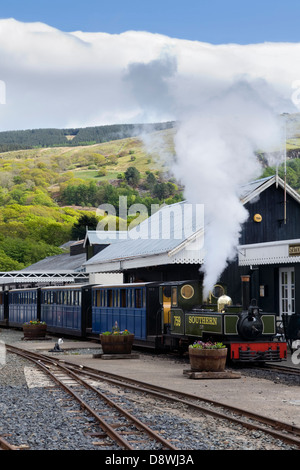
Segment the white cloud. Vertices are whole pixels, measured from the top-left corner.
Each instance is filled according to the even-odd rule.
[[[214,45],[193,41],[181,40],[144,32],[129,31],[118,35],[79,32],[65,33],[41,23],[24,24],[11,19],[0,21],[0,79],[6,86],[6,104],[0,105],[0,130],[54,127],[83,127],[92,125],[179,120],[180,124],[176,137],[177,166],[173,170],[184,182],[188,199],[205,205],[205,214],[212,222],[206,234],[208,255],[205,267],[207,290],[223,270],[228,260],[234,256],[241,225],[247,216],[237,197],[239,185],[258,175],[259,171],[254,155],[254,149],[278,145],[279,130],[276,113],[298,111],[295,85],[300,79],[300,44],[268,43],[241,46],[234,44]]]
[[[117,35],[102,33],[85,33],[81,32],[65,33],[41,23],[22,23],[12,19],[0,20],[0,79],[6,83],[6,105],[0,108],[0,130],[53,126],[57,127],[97,125],[110,123],[160,120],[176,118],[181,109],[195,103],[195,96],[203,102],[209,97],[221,93],[238,78],[243,76],[250,80],[261,79],[265,81],[270,103],[280,110],[284,107],[291,111],[294,106],[291,99],[293,81],[300,79],[299,44],[264,44],[244,46],[236,45],[225,45],[217,46],[193,41],[179,40],[151,33],[130,31]],[[141,81],[136,80],[141,73]]]

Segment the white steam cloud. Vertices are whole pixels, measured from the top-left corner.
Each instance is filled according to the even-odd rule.
[[[205,205],[206,228],[205,239],[205,293],[216,282],[228,262],[235,256],[241,225],[247,219],[247,213],[239,201],[238,192],[241,185],[258,176],[260,172],[254,151],[276,148],[279,144],[280,131],[276,116],[283,112],[297,112],[300,108],[299,92],[295,84],[300,83],[300,44],[270,43],[242,46],[234,44],[216,46],[195,41],[186,41],[155,34],[131,31],[117,35],[77,32],[65,33],[41,23],[22,23],[10,19],[0,21],[0,81],[5,85],[6,95],[0,104],[0,130],[54,127],[81,127],[108,124],[150,122],[177,120],[178,126],[175,141],[177,159],[172,171],[186,186],[186,198],[190,201]]]
[[[185,185],[187,200],[196,203],[203,203],[205,212],[205,237],[204,242],[205,252],[204,263],[201,269],[204,273],[204,298],[209,292],[218,280],[228,262],[235,258],[242,225],[248,217],[248,213],[240,201],[239,194],[242,185],[259,176],[261,172],[255,153],[259,149],[268,149],[280,144],[280,124],[276,116],[249,83],[239,81],[219,96],[206,101],[205,105],[196,101],[194,109],[184,115],[175,138],[177,159],[175,172]]]

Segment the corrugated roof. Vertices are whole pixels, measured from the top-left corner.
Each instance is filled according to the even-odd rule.
[[[43,272],[67,272],[65,271],[75,272],[83,269],[83,265],[86,260],[86,253],[72,256],[68,253],[64,253],[59,255],[48,257],[30,266],[23,269],[22,272],[30,272],[34,271]]]
[[[91,230],[87,230],[85,239],[84,240],[84,247],[85,247],[88,240],[90,245],[109,244],[120,241],[120,240],[128,238],[127,237],[127,231],[103,231]]]
[[[300,194],[287,184],[277,175],[267,177],[249,183],[241,187],[240,197],[243,204],[245,204],[260,195],[266,189],[274,184],[278,185],[282,189],[286,189],[287,194],[289,194],[296,202],[300,203]]]
[[[246,198],[248,196],[255,191],[257,191],[260,187],[264,186],[266,182],[271,182],[272,179],[274,179],[274,175],[271,176],[253,181],[241,186],[239,194],[240,199],[242,200]]]
[[[168,206],[164,206],[136,227],[127,232],[127,240],[121,240],[117,243],[112,244],[103,250],[85,263],[85,265],[89,265],[101,263],[110,260],[120,260],[142,256],[155,255],[171,251],[185,241],[189,236],[203,228],[204,222],[203,217],[204,213],[202,204],[191,204],[185,201]]]

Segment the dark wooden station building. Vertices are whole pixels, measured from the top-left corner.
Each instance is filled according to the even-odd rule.
[[[275,312],[278,316],[300,312],[300,195],[276,175],[254,181],[241,188],[240,198],[242,203],[249,212],[249,218],[243,226],[236,260],[228,265],[218,282],[227,285],[227,293],[235,304],[242,304],[254,298],[264,312]],[[174,205],[164,207],[139,225],[139,237],[119,241],[108,245],[85,263],[86,273],[122,273],[124,282],[153,281],[166,281],[194,279],[201,279],[202,275],[199,271],[204,259],[203,241],[205,229],[204,225],[195,226],[193,233],[178,235],[176,208],[180,208],[179,217],[182,212],[182,202]],[[170,236],[164,236],[165,219],[170,217],[171,213],[172,227]],[[143,230],[149,230],[157,236],[143,237]]]

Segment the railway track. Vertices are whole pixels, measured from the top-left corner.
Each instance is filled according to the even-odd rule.
[[[195,411],[210,415],[216,418],[228,420],[232,422],[243,426],[250,430],[255,430],[264,432],[282,441],[300,448],[300,428],[271,418],[265,417],[249,411],[197,396],[185,393],[174,391],[158,386],[148,384],[109,373],[96,371],[87,367],[77,366],[71,363],[67,366],[75,369],[82,374],[86,374],[95,379],[100,378],[115,385],[130,388],[135,391],[149,394],[161,399],[172,401],[185,406]]]
[[[80,405],[84,409],[97,421],[101,428],[102,432],[92,434],[96,437],[103,439],[105,445],[107,445],[107,438],[110,438],[112,443],[117,443],[121,449],[130,450],[138,450],[140,441],[144,444],[148,442],[152,449],[156,445],[156,450],[178,450],[171,442],[143,423],[119,404],[100,391],[84,378],[82,378],[82,374],[62,364],[50,357],[11,346],[7,345],[7,350],[33,362],[40,368],[60,387],[70,394]]]
[[[45,372],[53,374],[53,379],[61,385],[61,380],[66,381],[66,377],[86,385],[88,379],[109,383],[113,386],[122,387],[126,389],[130,389],[135,392],[144,394],[151,395],[157,398],[182,405],[195,412],[212,416],[217,419],[226,420],[245,427],[250,430],[260,431],[269,434],[274,438],[300,449],[300,428],[280,421],[269,418],[235,407],[189,394],[179,392],[175,392],[169,389],[148,384],[109,373],[100,371],[87,367],[74,364],[63,360],[57,361],[57,359],[46,355],[26,351],[11,346],[7,346],[8,351],[20,354],[24,357],[33,361],[42,368]],[[108,426],[104,419],[103,422],[99,421],[101,427],[106,434],[113,440],[117,442],[123,448],[133,450],[135,446],[131,443],[125,442],[124,435],[129,432],[122,427],[122,434],[118,437],[115,435],[120,424],[116,423]],[[178,450],[168,440],[162,439],[160,445],[167,449]],[[81,406],[85,407],[97,420],[100,415],[86,403],[82,403]],[[74,390],[74,386],[67,391],[72,394],[74,398],[80,400]],[[142,424],[138,419],[136,425],[140,432]],[[132,422],[137,419],[130,415],[126,417]],[[58,377],[58,369],[64,377]],[[152,434],[152,430],[147,429],[145,432]],[[151,437],[155,440],[157,436]],[[111,403],[111,407],[116,406]],[[145,440],[145,437],[140,438]]]
[[[17,450],[17,447],[14,446],[10,444],[7,440],[0,436],[0,450]]]
[[[294,367],[284,366],[273,364],[267,364],[265,367],[266,370],[278,371],[278,372],[286,374],[292,374],[298,376],[300,376],[300,367],[298,368]]]

